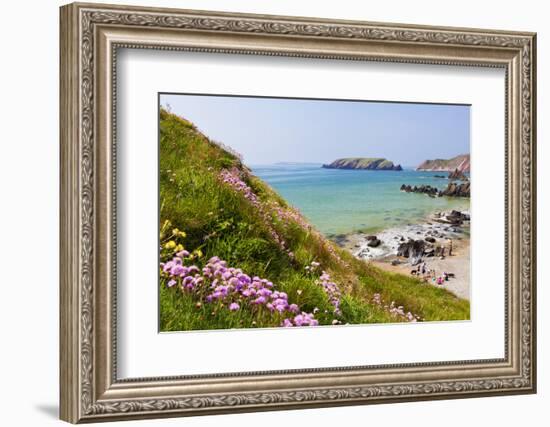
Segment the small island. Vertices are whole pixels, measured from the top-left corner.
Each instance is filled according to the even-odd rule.
[[[338,159],[329,164],[323,164],[321,167],[331,169],[345,169],[368,170],[380,170],[401,171],[402,169],[401,165],[394,165],[394,163],[384,158],[352,157],[354,158],[344,158]]]

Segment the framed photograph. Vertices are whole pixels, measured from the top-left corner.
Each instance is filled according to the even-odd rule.
[[[61,418],[72,423],[117,420],[528,393],[536,392],[536,331],[535,34],[530,33],[88,4],[73,4],[61,7],[61,215],[60,352]]]

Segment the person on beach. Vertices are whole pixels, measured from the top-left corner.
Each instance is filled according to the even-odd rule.
[[[453,242],[451,238],[449,238],[449,246],[448,255],[451,256],[452,256],[453,244]]]

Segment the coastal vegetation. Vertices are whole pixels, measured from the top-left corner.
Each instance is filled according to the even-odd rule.
[[[469,319],[470,303],[441,288],[427,285],[416,278],[384,271],[354,256],[327,239],[269,186],[251,173],[237,154],[208,138],[188,121],[161,108],[160,115],[160,244],[159,286],[160,298],[160,331],[173,331],[286,326],[290,327],[328,325]],[[385,167],[384,159],[374,159]]]

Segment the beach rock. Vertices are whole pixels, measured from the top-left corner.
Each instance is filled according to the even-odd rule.
[[[413,240],[411,239],[406,242],[400,244],[397,251],[398,256],[408,257],[410,259],[411,265],[417,265],[421,260],[426,246],[425,241],[421,240]]]
[[[458,180],[467,181],[468,179],[464,173],[458,169],[456,168],[455,170],[449,173],[448,179],[451,180]]]
[[[357,254],[358,257],[363,258],[361,257],[365,257],[370,253],[369,248],[365,247],[364,246]]]
[[[462,225],[464,221],[470,221],[470,215],[454,210],[445,214],[438,218],[434,218],[433,220],[443,224],[449,225],[444,229],[447,231],[456,233],[462,231],[456,228],[457,227]]]
[[[392,260],[391,263],[392,266],[396,266],[402,263],[400,261],[396,259],[397,260]]]
[[[376,238],[372,240],[370,240],[368,241],[367,246],[372,247],[378,247],[381,243],[382,242],[378,239]]]
[[[376,240],[377,238],[377,236],[373,235],[368,235],[367,237],[366,235],[366,239],[367,241]]]
[[[456,197],[470,197],[470,182],[467,182],[459,184],[455,182],[450,182],[447,187],[447,188],[439,192],[439,196]]]
[[[463,221],[470,221],[470,215],[466,213],[458,212],[460,211],[454,211],[454,210],[450,213],[455,215],[459,213]]]
[[[464,214],[458,211],[454,210],[451,211],[451,212],[446,215],[445,214],[445,219],[454,225],[461,225],[464,221],[468,221],[470,220],[470,216],[468,214]],[[454,229],[451,231],[456,232]]]
[[[435,241],[437,240],[433,237],[427,237],[424,239],[428,242],[433,243],[437,242]]]

